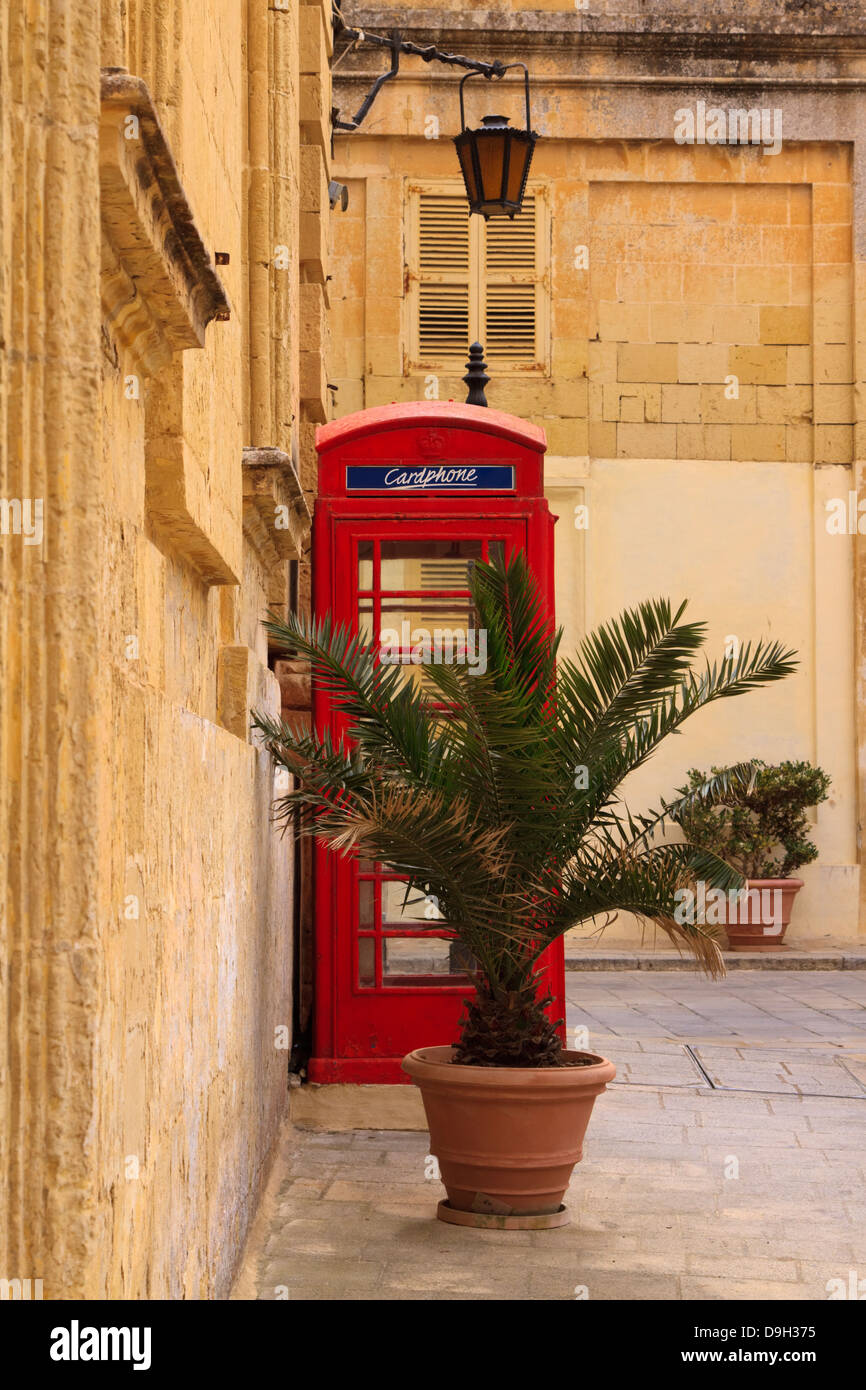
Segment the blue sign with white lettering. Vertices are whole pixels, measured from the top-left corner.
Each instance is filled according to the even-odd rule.
[[[513,492],[515,487],[514,466],[496,465],[436,464],[419,466],[376,466],[348,465],[346,471],[346,492],[363,492],[410,493],[444,491],[480,491]]]

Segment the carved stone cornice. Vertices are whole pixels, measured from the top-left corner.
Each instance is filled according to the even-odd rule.
[[[289,559],[301,560],[305,542],[310,530],[311,515],[296,469],[289,455],[277,447],[248,447],[243,450],[243,528],[245,536],[268,570]]]
[[[585,59],[607,53],[618,60],[629,56],[644,72],[690,78],[734,63],[733,76],[762,75],[760,63],[803,65],[791,78],[803,82],[837,80],[844,72],[825,67],[834,60],[861,59],[866,45],[866,11],[858,0],[818,0],[813,4],[792,5],[788,0],[702,0],[658,0],[639,9],[631,0],[594,0],[589,10],[516,9],[456,7],[431,9],[425,6],[343,5],[344,19],[350,26],[386,35],[395,24],[413,41],[488,59],[502,56],[543,54],[548,60],[576,64],[590,78]],[[339,46],[340,66],[334,78],[341,88],[352,78],[382,73],[381,52],[361,45],[351,53]],[[422,73],[426,81],[455,81],[452,69],[405,60],[406,75]],[[863,86],[864,76],[855,66],[847,80]]]
[[[130,354],[141,370],[151,374],[165,365],[174,351],[203,346],[206,326],[214,319],[227,319],[231,313],[227,296],[196,226],[169,147],[145,82],[122,69],[102,69],[99,159],[101,220],[103,229],[102,306],[107,329]]]

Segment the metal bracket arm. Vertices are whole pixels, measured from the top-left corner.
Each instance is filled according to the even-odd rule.
[[[481,75],[487,79],[501,78],[508,69],[499,59],[486,62],[444,52],[432,45],[422,46],[403,39],[400,31],[394,28],[388,37],[351,28],[344,22],[339,5],[335,0],[333,18],[335,41],[342,36],[354,45],[365,43],[389,49],[391,56],[391,68],[378,77],[353,118],[348,121],[340,119],[338,108],[332,108],[332,122],[335,130],[355,131],[366,117],[383,85],[399,73],[400,54],[420,57],[426,63],[434,61],[466,69],[468,73]]]

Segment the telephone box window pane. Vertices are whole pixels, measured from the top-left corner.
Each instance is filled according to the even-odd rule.
[[[424,607],[409,607],[399,600],[382,601],[379,640],[379,659],[382,664],[402,667],[412,679],[423,681],[424,668],[433,665],[459,665],[482,669],[486,666],[486,635],[478,631],[473,610],[459,605],[459,600],[431,600],[424,601]]]
[[[441,938],[431,937],[427,938],[384,938],[383,943],[383,985],[438,984],[453,985],[463,972],[453,973],[451,962],[451,941]]]
[[[358,942],[358,986],[366,988],[375,987],[375,971],[376,949],[377,942],[375,938],[360,938]]]
[[[420,541],[381,541],[381,585],[383,590],[396,591],[437,589],[441,590],[468,589],[471,562],[482,557],[482,542],[478,540],[442,540]]]
[[[429,632],[436,628],[453,630],[458,629],[465,639],[467,631],[472,625],[474,611],[469,601],[458,598],[440,598],[433,596],[428,599],[411,599],[383,598],[381,606],[381,630],[395,630],[402,638],[404,634],[403,623],[408,623],[410,640],[414,628],[425,629],[415,640],[420,641]]]
[[[398,674],[397,689],[402,690],[407,684],[413,684],[435,702],[443,700],[434,681],[430,678],[429,667],[422,665],[405,665],[397,668]]]
[[[361,641],[368,644],[373,644],[373,599],[361,599],[358,606],[358,636]]]
[[[393,880],[382,880],[382,909],[383,925],[391,927],[443,921],[434,898],[423,898],[415,888],[410,890],[408,903],[403,907],[406,890],[405,881]]]
[[[503,562],[505,553],[505,543],[500,540],[491,540],[488,545],[488,559],[491,564],[495,561]]]
[[[359,880],[358,889],[359,913],[358,918],[360,930],[372,930],[375,925],[375,888],[373,880]]]
[[[358,547],[358,591],[372,590],[373,586],[373,541],[361,541]]]

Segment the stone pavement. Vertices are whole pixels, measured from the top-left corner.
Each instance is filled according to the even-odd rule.
[[[657,944],[641,947],[613,946],[601,941],[565,934],[565,967],[567,971],[637,970],[694,972],[694,961],[688,953]],[[786,951],[755,953],[723,949],[723,957],[727,971],[783,970],[866,970],[866,949],[856,944],[822,941],[803,942]]]
[[[569,1028],[588,1029],[588,1044],[616,1061],[619,1078],[596,1103],[585,1152],[568,1192],[573,1224],[551,1232],[469,1231],[433,1220],[441,1187],[432,1175],[425,1134],[403,1132],[287,1133],[246,1253],[233,1298],[346,1300],[823,1299],[858,1282],[866,1297],[866,977],[863,972],[747,972],[714,984],[693,975],[617,971],[568,976]]]
[[[612,1035],[627,1038],[677,1038],[703,1041],[740,1039],[755,1043],[805,1043],[866,1049],[866,971],[762,971],[739,972],[717,982],[694,973],[629,971],[605,972],[569,972],[566,976],[567,1020],[570,1026],[587,1025],[593,1037]]]

